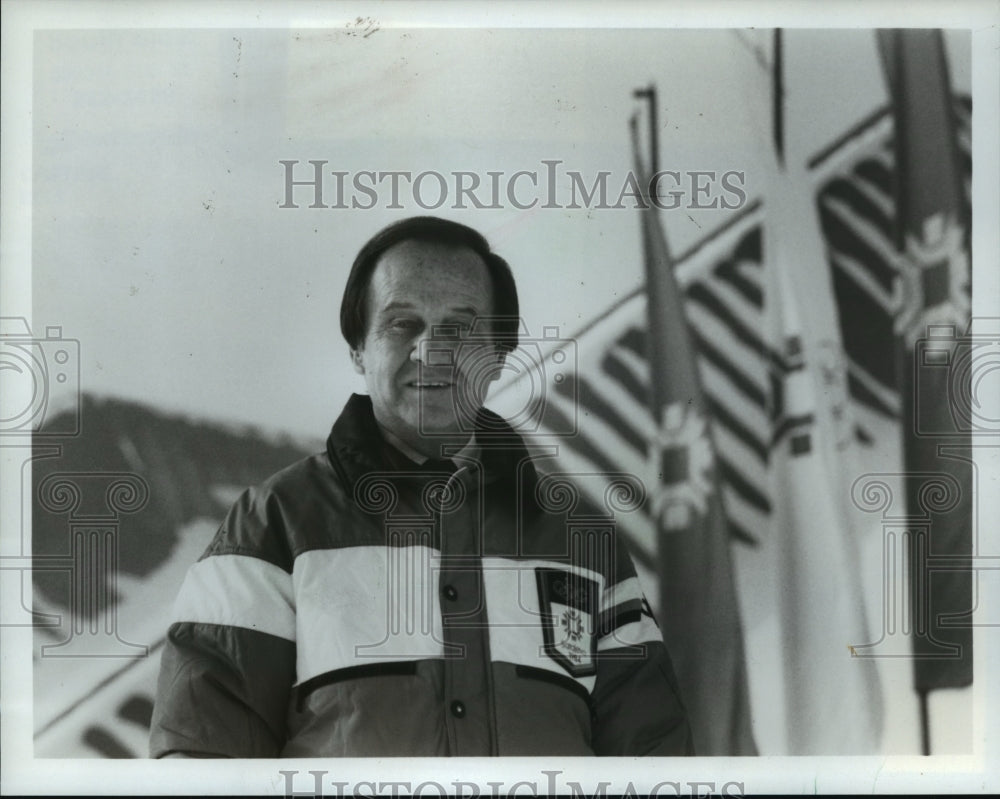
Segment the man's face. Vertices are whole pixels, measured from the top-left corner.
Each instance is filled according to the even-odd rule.
[[[427,455],[440,456],[441,434],[467,432],[474,411],[482,405],[489,381],[498,378],[503,359],[491,341],[462,343],[475,319],[493,313],[492,283],[483,259],[469,248],[421,241],[403,241],[388,249],[377,262],[367,292],[367,328],[361,348],[351,353],[356,370],[364,376],[378,423],[410,446]]]

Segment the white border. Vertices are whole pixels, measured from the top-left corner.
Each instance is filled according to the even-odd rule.
[[[2,6],[2,153],[0,314],[24,316],[30,300],[31,204],[31,78],[33,30],[46,28],[277,27],[340,25],[358,15],[376,17],[382,26],[613,27],[967,27],[973,30],[974,252],[977,315],[997,313],[984,305],[986,298],[1000,296],[1000,197],[997,77],[1000,73],[1000,6],[994,2],[844,2],[810,3],[678,2],[667,6],[653,2],[509,3],[438,2],[431,4],[398,3],[74,2],[34,2],[7,0]],[[603,781],[614,780],[608,791],[624,790],[630,780],[638,791],[662,782],[714,781],[717,793],[731,780],[741,783],[747,792],[979,792],[1000,787],[997,772],[998,732],[996,663],[1000,660],[1000,630],[976,639],[976,677],[991,694],[977,721],[977,736],[986,746],[973,757],[930,757],[785,758],[592,761],[547,759],[220,762],[216,761],[34,761],[31,755],[30,658],[15,657],[31,649],[30,630],[3,628],[2,633],[2,776],[4,793],[96,794],[190,792],[208,795],[282,793],[284,785],[278,770],[299,770],[304,781],[309,769],[327,769],[328,795],[334,795],[333,782],[410,780],[412,786],[431,778],[447,786],[457,779],[477,783],[534,780],[544,791],[547,771],[560,770],[558,789],[567,792],[566,778],[578,780],[589,794]],[[987,490],[980,509],[984,519],[1000,517],[996,490]],[[996,450],[980,459],[994,477],[998,474]],[[306,790],[307,782],[296,782],[296,790]]]

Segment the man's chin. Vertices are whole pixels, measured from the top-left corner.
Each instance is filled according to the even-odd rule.
[[[442,409],[425,407],[420,414],[418,422],[418,429],[422,436],[447,437],[467,436],[473,432],[474,419],[459,419],[452,408]]]
[[[468,426],[458,424],[454,417],[449,420],[443,420],[425,417],[420,420],[419,431],[422,436],[439,437],[454,437],[464,435],[469,435],[472,431]]]

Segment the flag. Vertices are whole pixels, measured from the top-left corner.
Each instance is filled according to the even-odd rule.
[[[669,249],[654,206],[649,202],[640,212],[646,272],[650,414],[653,425],[647,444],[650,511],[656,537],[654,549],[659,580],[659,619],[664,638],[675,664],[682,695],[690,713],[696,752],[707,755],[756,753],[750,724],[748,687],[741,624],[733,577],[729,540],[710,431],[712,424],[710,410],[702,391],[693,342]],[[638,176],[649,176],[640,161],[633,123],[633,138]],[[650,186],[650,180],[640,178],[641,185]]]
[[[773,429],[769,469],[773,501],[772,530],[764,556],[780,585],[778,603],[783,642],[782,657],[786,752],[795,755],[838,755],[875,753],[879,748],[883,718],[882,697],[875,661],[856,657],[852,645],[870,641],[861,573],[860,543],[850,510],[851,482],[861,470],[849,407],[845,363],[815,204],[815,190],[793,145],[783,167],[776,159],[770,171],[765,202],[766,327],[772,352],[771,414]]]
[[[969,260],[969,229],[953,103],[940,30],[879,30],[878,37],[891,98],[894,135],[896,212],[893,227],[897,252],[894,297],[895,366],[899,390],[907,514],[912,520],[908,549],[915,687],[920,694],[937,688],[966,686],[972,683],[972,639],[973,579],[971,570],[973,473],[969,419],[969,356],[971,274]],[[929,480],[945,494],[932,498],[926,494]]]
[[[743,73],[748,127],[755,130],[762,163],[755,183],[762,187],[763,310],[760,328],[769,360],[767,476],[771,501],[769,527],[754,558],[743,561],[744,572],[754,575],[756,600],[771,607],[775,657],[768,675],[767,706],[759,704],[754,712],[767,713],[769,727],[779,731],[768,742],[771,752],[798,755],[874,754],[880,747],[883,707],[876,662],[855,657],[850,645],[870,640],[860,545],[850,488],[859,466],[847,385],[846,364],[824,246],[815,209],[816,186],[806,166],[805,98],[815,87],[807,85],[800,70],[784,74],[780,33],[761,31],[758,52],[764,51],[773,35],[773,71],[748,64]],[[751,675],[752,684],[764,680],[759,670]],[[770,580],[770,592],[760,586]]]
[[[818,187],[817,206],[847,363],[849,396],[854,423],[854,435],[870,459],[893,464],[902,470],[900,399],[896,370],[896,338],[892,329],[899,304],[894,291],[898,256],[895,247],[896,200],[894,190],[896,165],[890,115],[883,109],[809,160],[811,179]],[[970,97],[956,96],[952,107],[956,118],[961,170],[965,186],[963,200],[967,219],[971,186]]]

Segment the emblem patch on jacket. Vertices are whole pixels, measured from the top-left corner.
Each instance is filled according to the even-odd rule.
[[[598,609],[599,586],[596,581],[567,571],[549,568],[536,568],[544,641],[544,651],[574,677],[588,676],[596,673],[596,628]]]

